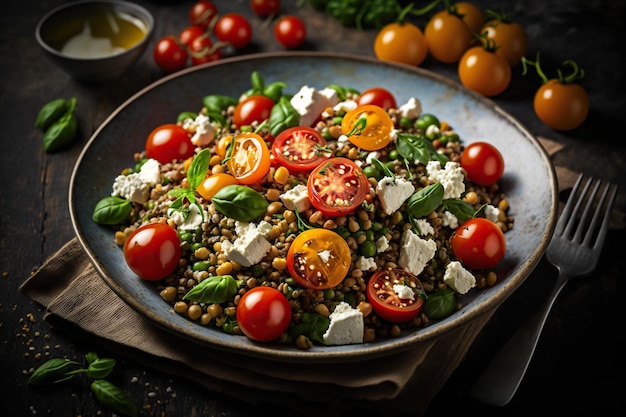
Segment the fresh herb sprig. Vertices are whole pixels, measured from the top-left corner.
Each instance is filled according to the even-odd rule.
[[[200,215],[204,217],[202,206],[196,201],[195,190],[201,183],[205,177],[208,170],[210,156],[210,150],[207,148],[199,152],[194,158],[191,163],[187,173],[187,178],[188,186],[171,189],[167,194],[177,199],[170,205],[171,209],[181,212],[186,219],[189,214],[189,209],[186,204],[194,204],[198,207]]]

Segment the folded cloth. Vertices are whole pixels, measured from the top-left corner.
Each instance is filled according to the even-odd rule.
[[[21,285],[20,290],[47,309],[45,320],[53,326],[79,337],[99,337],[102,343],[111,351],[172,375],[183,376],[216,391],[231,393],[241,392],[242,387],[246,388],[246,400],[255,403],[264,402],[279,403],[304,413],[332,415],[353,407],[363,407],[386,414],[390,412],[418,416],[424,412],[432,399],[458,365],[480,331],[493,312],[487,312],[469,325],[411,349],[388,357],[327,365],[301,363],[297,364],[258,359],[198,345],[186,339],[176,337],[153,324],[122,301],[109,287],[94,268],[75,237],[55,253],[30,277]],[[320,400],[314,407],[305,405],[312,399]]]

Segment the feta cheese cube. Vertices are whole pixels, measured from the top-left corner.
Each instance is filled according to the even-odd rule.
[[[444,188],[444,199],[453,199],[460,198],[465,189],[464,176],[464,170],[458,162],[447,161],[443,170],[439,161],[430,161],[427,165],[426,169],[429,180],[440,182]]]
[[[430,234],[434,234],[434,229],[430,223],[426,219],[420,218],[422,219],[416,219],[415,222],[419,230],[421,236],[425,236]]]
[[[464,268],[459,261],[452,261],[446,266],[446,270],[444,274],[444,282],[455,291],[461,294],[465,294],[472,288],[476,286],[476,280],[473,274]]]
[[[341,345],[363,343],[364,324],[363,320],[363,316],[360,310],[352,308],[347,302],[339,302],[330,316],[330,324],[323,336],[324,342],[328,345]]]
[[[291,104],[300,116],[300,126],[311,126],[324,110],[328,107],[332,107],[339,102],[335,91],[331,89],[326,89],[319,91],[312,87],[306,86],[302,86],[300,90],[291,98],[290,102]]]
[[[421,114],[422,110],[421,102],[416,98],[412,97],[406,103],[401,105],[398,109],[401,117],[405,117],[410,119],[414,119],[418,118]]]
[[[297,209],[297,211],[301,213],[309,209],[311,205],[308,194],[308,190],[307,185],[299,184],[280,195],[280,198],[286,208],[293,211]]]
[[[373,257],[367,257],[361,256],[355,263],[356,268],[360,269],[361,271],[365,272],[379,268],[375,261]]]
[[[222,242],[222,249],[228,258],[246,267],[259,263],[271,248],[271,244],[264,235],[266,228],[262,225],[257,226],[252,223],[238,222],[236,226],[237,237],[232,244],[228,241]]]
[[[337,103],[333,106],[333,110],[338,113],[345,112],[347,112],[354,109],[358,106],[357,102],[353,100],[348,100]]]
[[[377,249],[377,253],[381,253],[386,251],[389,247],[389,242],[386,236],[382,235],[376,240],[375,244]]]
[[[147,159],[141,167],[139,174],[139,179],[151,187],[153,187],[160,183],[161,181],[160,165],[158,161],[154,159]]]
[[[454,214],[449,211],[444,211],[442,214],[442,224],[444,227],[448,227],[452,229],[455,229],[459,227],[459,223],[458,219]]]
[[[141,180],[139,173],[132,173],[128,175],[120,175],[114,180],[112,196],[118,196],[133,202],[141,204],[147,202],[150,194],[150,187],[148,184]]]
[[[401,242],[400,255],[398,261],[399,265],[415,275],[419,275],[434,256],[437,248],[435,241],[431,239],[426,240],[422,239],[409,229],[408,229],[402,234]]]
[[[485,217],[495,223],[498,219],[500,211],[498,208],[490,204],[488,204],[484,207],[484,211]]]
[[[215,129],[207,115],[201,113],[194,119],[187,118],[183,123],[183,128],[194,133],[190,140],[196,146],[207,146],[214,140],[215,134]]]
[[[376,194],[386,215],[390,215],[399,209],[402,205],[413,193],[415,189],[412,183],[406,179],[400,178],[385,177],[376,185]]]

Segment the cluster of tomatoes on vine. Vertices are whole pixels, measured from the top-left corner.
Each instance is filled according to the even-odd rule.
[[[177,35],[167,35],[158,40],[153,51],[153,59],[160,69],[168,73],[180,70],[191,64],[193,66],[222,59],[222,49],[226,47],[237,49],[245,48],[252,40],[252,25],[249,19],[243,15],[235,12],[219,14],[217,6],[209,0],[198,0],[190,8],[188,14],[190,25],[185,28]],[[304,22],[296,16],[287,15],[278,17],[274,25],[274,32],[276,40],[285,48],[295,48],[303,42],[306,36],[306,28]],[[250,6],[253,12],[260,18],[272,19],[279,16],[281,7],[280,0],[250,0]],[[213,40],[212,35],[218,40]]]
[[[562,63],[572,71],[564,76],[559,68],[557,78],[549,79],[541,71],[538,54],[535,61],[528,60],[525,56],[528,51],[528,37],[524,28],[504,14],[499,14],[489,10],[484,11],[470,2],[458,2],[451,5],[446,1],[446,9],[433,13],[423,30],[407,20],[408,15],[422,16],[431,11],[439,0],[420,10],[413,10],[411,4],[403,10],[397,21],[384,26],[377,35],[374,45],[375,55],[382,60],[402,63],[415,66],[420,66],[428,54],[442,63],[458,65],[458,75],[461,83],[466,87],[488,97],[497,96],[506,90],[512,79],[512,68],[522,64],[526,73],[527,65],[533,65],[544,83],[537,91],[534,98],[534,110],[540,120],[555,130],[571,130],[581,125],[589,112],[589,101],[586,91],[574,81],[581,79],[584,74],[572,60]]]

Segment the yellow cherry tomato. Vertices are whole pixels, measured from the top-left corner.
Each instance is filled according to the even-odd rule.
[[[387,112],[377,105],[368,104],[359,106],[345,114],[341,125],[343,134],[348,135],[348,140],[356,146],[364,150],[371,151],[382,149],[390,143],[391,139],[391,133],[394,127],[393,122]]]
[[[482,28],[484,24],[486,19],[485,14],[482,9],[481,9],[472,3],[468,2],[457,2],[453,6],[458,14],[462,16],[462,19],[468,27],[472,32],[480,33],[480,29]]]
[[[481,30],[481,34],[485,34],[486,38],[493,40],[497,48],[496,53],[505,57],[511,66],[513,67],[519,64],[523,56],[527,55],[528,41],[527,35],[524,29],[519,23],[506,20],[492,19],[485,24]]]
[[[203,181],[195,190],[205,199],[210,200],[219,190],[228,185],[233,185],[238,184],[237,179],[231,175],[226,173],[208,174]]]
[[[510,83],[512,75],[511,67],[506,59],[492,51],[487,50],[482,46],[476,46],[471,48],[464,54],[459,63],[458,68],[458,74],[461,82],[464,86],[485,96],[494,96],[501,93],[507,88]]]
[[[240,184],[253,184],[263,180],[269,171],[271,163],[269,150],[264,140],[258,134],[251,132],[243,132],[236,136],[232,145],[232,150],[229,158],[226,163],[230,174],[234,176]]]
[[[427,54],[428,50],[425,38],[422,31],[416,26],[408,22],[402,23],[393,22],[382,28],[375,38],[374,47],[374,51],[376,56],[379,60],[407,64],[407,65],[418,66],[423,62]]]
[[[463,54],[469,47],[473,39],[473,35],[469,28],[459,16],[446,9],[435,14],[427,24],[425,28],[424,33],[430,54],[439,61],[446,63],[454,63],[459,61]]]
[[[588,96],[585,89],[577,83],[563,83],[556,79],[551,79],[540,87],[536,93],[534,99],[534,109],[538,117],[547,125],[556,130],[571,130],[580,126],[584,121],[588,114],[590,105]]]

